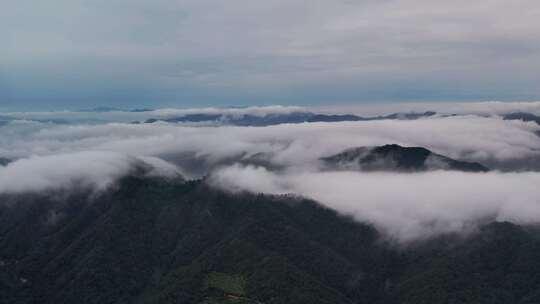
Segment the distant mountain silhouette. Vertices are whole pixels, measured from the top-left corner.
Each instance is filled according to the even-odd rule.
[[[81,109],[78,111],[83,112],[94,112],[101,113],[108,112],[123,111],[122,109],[113,107],[103,106],[98,106],[98,107],[86,109]]]
[[[403,147],[396,144],[390,144],[388,145],[373,147],[361,147],[348,149],[342,152],[332,156],[322,158],[327,168],[338,169],[368,171],[414,171],[437,170],[455,170],[469,172],[484,172],[489,170],[480,163],[460,161],[456,160],[434,153],[429,150],[422,147]]]
[[[206,114],[202,113],[194,114],[189,114],[181,116],[168,118],[151,118],[146,120],[145,123],[153,123],[159,121],[163,121],[173,123],[199,123],[204,122],[228,125],[245,126],[266,126],[282,124],[293,124],[311,122],[335,122],[358,121],[366,121],[392,119],[403,120],[412,120],[432,116],[437,113],[429,111],[422,113],[396,113],[384,116],[366,117],[357,116],[352,114],[345,114],[341,115],[331,114],[318,114],[310,112],[295,112],[283,114],[249,115],[251,114],[238,115],[220,114]]]
[[[396,113],[384,116],[379,116],[371,118],[369,119],[372,120],[388,119],[409,120],[413,120],[421,118],[433,116],[437,114],[436,112],[432,111],[425,111],[427,112],[419,113],[412,112],[408,113]]]
[[[361,121],[368,120],[368,119],[354,115],[350,114],[339,114],[335,115],[325,114],[314,114],[314,115],[310,117],[307,121],[308,122],[332,122],[353,121]]]
[[[538,124],[540,125],[540,116],[535,115],[530,113],[522,112],[516,112],[512,113],[503,115],[503,119],[508,120],[521,120],[526,122],[533,121]]]
[[[148,108],[135,108],[137,109],[132,109],[128,111],[131,112],[138,113],[141,112],[149,112],[154,111],[154,109]]]
[[[5,166],[11,162],[13,161],[7,158],[0,157],[0,166]]]

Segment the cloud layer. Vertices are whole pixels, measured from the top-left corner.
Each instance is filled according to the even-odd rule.
[[[47,121],[71,123],[92,123],[94,124],[112,122],[123,122],[144,121],[151,118],[158,119],[164,119],[193,114],[212,114],[243,115],[263,116],[269,114],[284,114],[301,111],[306,111],[306,108],[295,106],[287,106],[275,105],[261,107],[257,106],[245,107],[237,107],[219,108],[215,107],[193,108],[175,108],[143,109],[143,111],[127,111],[111,109],[111,111],[92,111],[92,109],[85,110],[71,111],[66,110],[62,111],[12,112],[0,112],[1,117],[13,119],[24,120]]]
[[[307,196],[356,219],[372,223],[389,236],[404,241],[424,238],[443,233],[474,230],[476,224],[492,220],[507,220],[521,224],[540,223],[540,137],[536,134],[540,126],[532,122],[504,120],[497,116],[464,115],[447,117],[436,115],[416,120],[392,120],[322,123],[285,124],[265,127],[197,126],[159,122],[151,124],[128,124],[123,122],[63,124],[15,119],[0,125],[0,157],[14,160],[6,166],[0,165],[0,194],[80,188],[105,189],[121,177],[139,170],[147,175],[174,176],[180,173],[190,179],[210,174],[209,183],[227,190],[273,193],[294,193]],[[467,173],[443,171],[410,174],[392,173],[327,172],[321,170],[320,158],[338,153],[350,147],[385,145],[391,143],[407,146],[421,146],[454,159],[476,161],[496,169],[488,173]],[[267,108],[229,109],[224,111],[261,115],[265,113],[295,111],[299,108],[273,107]],[[517,106],[532,109],[538,104],[509,105],[488,103],[478,108],[482,115],[494,111],[505,111]],[[200,111],[169,109],[155,111],[150,114],[175,115]],[[82,118],[84,113],[65,112],[64,116]],[[111,121],[115,115],[132,115],[123,113],[105,113]],[[221,109],[205,109],[209,114]],[[49,113],[27,115],[55,115]]]
[[[540,172],[522,173],[470,173],[442,171],[408,174],[384,173],[334,172],[273,173],[263,168],[250,166],[244,167],[238,165],[219,170],[212,175],[210,183],[220,188],[235,191],[249,191],[257,193],[271,193],[278,194],[295,193],[314,199],[326,206],[352,216],[359,221],[371,223],[390,237],[403,242],[427,238],[444,233],[471,231],[479,224],[491,221],[509,221],[519,224],[540,224]]]
[[[211,164],[240,157],[262,156],[273,164],[280,166],[311,166],[321,157],[335,154],[347,148],[361,146],[372,146],[394,143],[406,146],[423,146],[437,153],[457,159],[470,160],[504,168],[504,163],[516,163],[515,169],[524,169],[528,164],[518,162],[534,159],[540,155],[540,139],[533,133],[540,129],[539,125],[517,121],[507,121],[494,117],[461,116],[457,117],[438,117],[409,121],[390,120],[359,122],[288,124],[260,128],[250,127],[194,127],[163,123],[137,125],[117,123],[94,125],[61,125],[33,122],[16,121],[0,128],[0,157],[21,158],[37,155],[46,155],[97,150],[131,154],[139,156],[153,156],[173,160],[190,155]]]
[[[160,159],[149,157],[135,157],[120,153],[100,151],[83,152],[45,156],[36,156],[25,159],[21,159],[0,167],[0,194],[7,193],[41,192],[41,191],[54,190],[104,190],[120,178],[129,174],[143,174],[147,176],[165,176],[172,177],[180,174],[179,170],[174,166]]]
[[[394,112],[413,112],[436,111],[437,113],[449,115],[456,114],[482,115],[484,116],[501,115],[516,112],[525,112],[540,115],[540,101],[534,102],[511,102],[490,101],[486,102],[431,102],[403,103],[377,103],[357,105],[338,105],[313,107],[314,110],[329,113],[351,113],[363,116],[369,116],[382,115]]]

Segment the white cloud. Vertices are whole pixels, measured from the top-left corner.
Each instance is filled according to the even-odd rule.
[[[150,176],[176,176],[180,173],[176,167],[159,159],[149,157],[139,158],[113,152],[97,151],[87,151],[83,152],[45,156],[36,156],[15,161],[4,167],[0,165],[0,193],[38,192],[50,190],[90,189],[97,190],[103,190],[125,175],[136,172],[137,168],[143,169],[143,174]]]
[[[245,191],[280,194],[289,193],[304,195],[344,214],[351,215],[359,221],[371,223],[387,235],[400,241],[408,241],[426,238],[445,233],[467,231],[473,229],[477,224],[495,220],[500,221],[509,221],[519,224],[540,224],[540,173],[502,173],[498,172],[484,173],[470,173],[443,171],[410,174],[392,173],[326,172],[290,172],[276,174],[253,166],[243,167],[236,165],[219,170],[212,175],[210,184],[231,191]]]
[[[508,220],[518,223],[536,223],[540,221],[539,192],[540,172],[507,173],[495,172],[479,174],[441,171],[412,174],[334,172],[320,172],[318,159],[356,146],[372,146],[395,143],[407,146],[422,146],[452,158],[478,161],[508,169],[540,170],[540,138],[533,133],[540,130],[538,124],[519,121],[505,121],[498,117],[484,117],[466,115],[454,117],[433,117],[410,121],[398,120],[328,123],[287,124],[264,127],[198,127],[167,123],[139,124],[112,123],[63,125],[25,121],[13,121],[0,127],[0,156],[17,160],[4,167],[0,167],[0,193],[19,192],[78,187],[105,188],[138,166],[145,166],[147,175],[174,176],[179,170],[172,163],[183,165],[202,163],[205,170],[215,169],[210,182],[233,191],[248,190],[256,192],[283,193],[291,192],[308,196],[343,213],[354,215],[358,220],[371,222],[389,235],[405,241],[441,233],[466,230],[485,220]],[[229,164],[250,158],[264,158],[278,169],[272,172],[262,167],[243,167]],[[290,111],[294,108],[243,109],[255,115],[269,111]],[[508,109],[512,105],[488,104],[487,108]],[[187,167],[182,170],[184,175],[202,173]],[[165,115],[176,115],[178,110],[158,110]]]
[[[0,156],[13,158],[97,150],[131,154],[139,156],[178,156],[190,152],[201,158],[213,163],[236,157],[244,153],[251,155],[262,153],[268,155],[270,161],[276,165],[293,166],[312,165],[319,158],[337,153],[347,148],[359,146],[372,146],[393,143],[409,146],[422,146],[449,157],[497,164],[540,156],[540,139],[532,132],[540,130],[539,125],[517,121],[507,121],[497,118],[485,118],[473,116],[434,118],[406,121],[387,120],[383,121],[289,124],[264,127],[192,127],[164,123],[133,125],[116,123],[97,125],[61,125],[15,122],[0,128]]]

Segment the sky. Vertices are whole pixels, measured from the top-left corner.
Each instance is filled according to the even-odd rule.
[[[154,0],[59,0],[53,1],[19,0],[3,3],[0,18],[0,110],[35,110],[80,109],[106,105],[119,108],[218,106],[285,104],[305,105],[377,103],[395,101],[429,101],[540,100],[540,3],[536,0],[484,0],[480,1],[398,0],[282,0],[262,1],[240,0]]]

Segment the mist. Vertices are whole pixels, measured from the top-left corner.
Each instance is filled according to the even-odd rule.
[[[540,126],[532,122],[506,121],[496,117],[468,116],[436,117],[410,121],[390,120],[355,122],[287,124],[265,127],[199,127],[168,123],[138,124],[113,123],[94,125],[85,124],[69,125],[22,121],[16,121],[0,128],[0,157],[13,159],[86,151],[107,151],[144,156],[152,156],[175,162],[189,154],[188,161],[200,160],[210,169],[219,162],[251,158],[256,155],[263,156],[266,161],[276,166],[316,166],[319,158],[334,154],[351,147],[374,146],[392,143],[408,146],[422,146],[435,152],[455,159],[475,161],[490,164],[492,169],[517,170],[527,170],[540,155],[540,138],[534,133],[540,131]]]
[[[262,127],[202,126],[161,122],[146,124],[125,124],[126,116],[117,122],[60,124],[52,122],[13,119],[0,126],[0,157],[6,165],[0,165],[0,194],[35,192],[58,189],[82,189],[106,190],[124,176],[135,174],[186,179],[205,179],[210,185],[232,192],[244,191],[275,194],[292,193],[311,198],[343,214],[351,215],[357,220],[373,224],[388,237],[404,242],[447,233],[473,231],[478,224],[493,221],[509,221],[521,224],[535,224],[540,222],[540,148],[539,125],[533,122],[503,120],[500,116],[485,116],[479,113],[456,116],[436,115],[415,120],[395,120],[286,124]],[[458,160],[479,162],[492,170],[487,173],[467,173],[442,170],[420,173],[374,172],[368,173],[349,171],[335,172],[323,167],[321,159],[354,147],[372,147],[386,144],[424,147],[436,153]],[[230,115],[264,115],[268,113],[297,111],[298,107],[230,109]],[[181,113],[195,113],[200,110],[169,110],[156,110],[151,114],[174,115]],[[501,109],[519,109],[520,104],[497,105]],[[478,111],[489,112],[494,104],[488,103]],[[61,115],[80,118],[84,114],[67,112]],[[524,104],[525,110],[537,104]],[[220,109],[205,109],[209,113]],[[103,115],[125,115],[108,113]]]
[[[131,174],[137,174],[150,177],[175,177],[181,174],[178,168],[160,159],[149,157],[136,157],[114,152],[95,151],[73,153],[44,156],[35,156],[25,159],[21,159],[0,167],[0,193],[14,193],[35,192],[51,190],[88,190],[101,191],[106,189],[122,177]]]
[[[508,221],[518,224],[540,224],[540,173],[535,172],[523,173],[503,173],[499,172],[481,173],[471,173],[444,171],[438,171],[419,173],[387,173],[333,172],[289,172],[277,174],[260,167],[235,165],[216,171],[211,177],[209,183],[227,191],[282,194],[294,193],[313,199],[343,214],[351,216],[357,220],[373,224],[388,237],[403,242],[425,239],[446,233],[463,232],[473,232],[478,225],[494,221]]]

